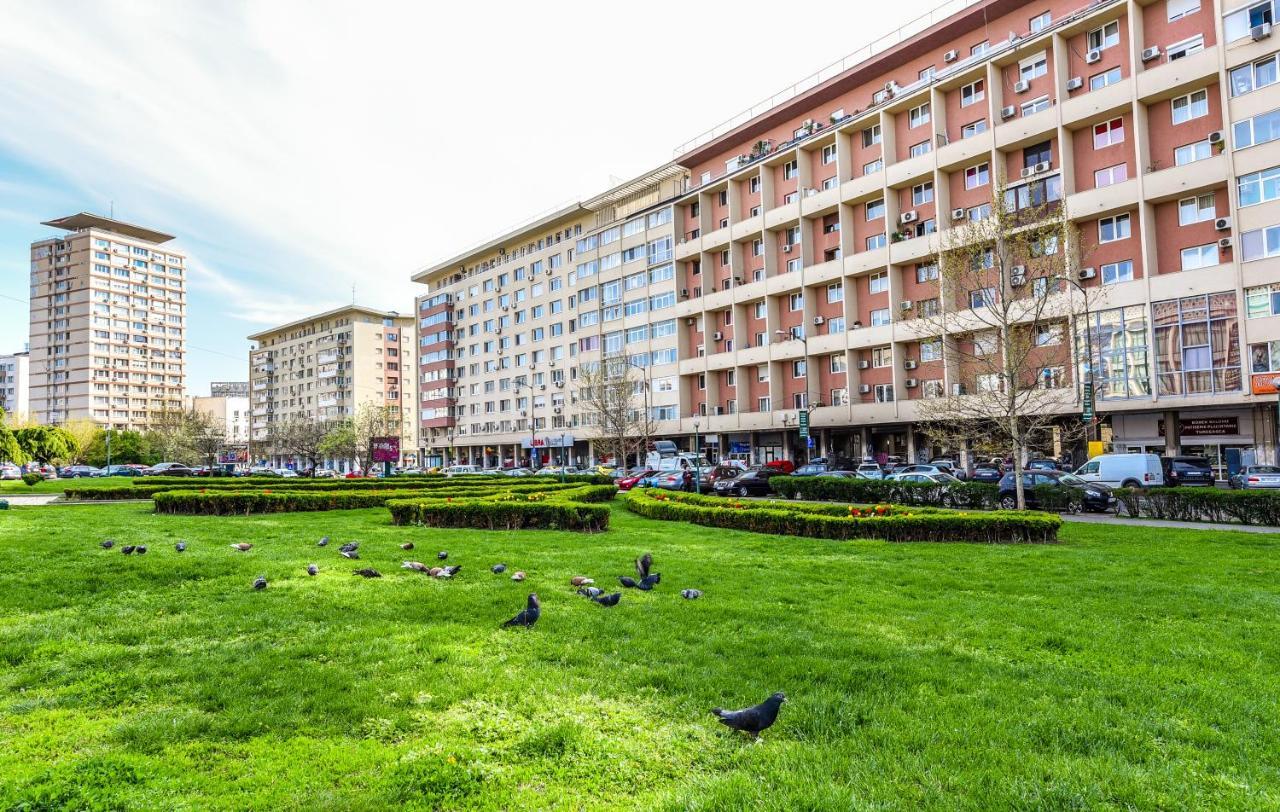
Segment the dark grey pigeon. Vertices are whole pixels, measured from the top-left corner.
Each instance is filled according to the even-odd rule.
[[[712,712],[721,722],[730,728],[748,733],[758,739],[759,734],[774,724],[777,718],[780,708],[786,697],[783,692],[776,692],[759,705],[735,711],[727,711],[720,708],[713,708]]]
[[[144,554],[148,551],[148,547],[145,545],[137,545],[135,548],[135,552],[140,555]]]
[[[448,557],[448,551],[441,551],[437,553],[437,560],[446,560]]]
[[[400,545],[401,550],[413,550],[414,546],[413,542],[407,542]]]
[[[603,594],[603,590],[594,586],[586,586],[577,590],[577,594],[593,599]]]
[[[660,573],[654,573],[647,576],[635,586],[642,591],[649,591],[653,589],[653,587],[659,583],[661,578]]]
[[[526,608],[521,611],[514,617],[503,624],[504,627],[512,627],[516,626],[531,627],[536,623],[540,616],[540,601],[536,593],[531,593],[528,597]]]
[[[500,574],[504,572],[507,568],[505,564],[500,563],[492,566],[490,571],[496,574]]]
[[[595,596],[591,597],[593,601],[603,606],[610,607],[618,604],[622,595],[618,592],[607,595]]]
[[[460,571],[462,565],[453,565],[442,568],[442,571],[438,577],[443,577],[448,578],[453,577],[456,573]]]
[[[318,571],[318,567],[315,563],[308,565],[306,572],[311,576],[317,575]]]
[[[370,568],[365,568],[353,571],[353,574],[359,575],[366,578],[380,578],[382,577],[381,573],[374,569]]]
[[[703,594],[701,590],[695,589],[685,589],[680,593],[683,598],[691,600],[700,598]]]
[[[108,539],[100,542],[100,548],[109,550],[113,548],[116,542],[112,539]]]
[[[328,536],[324,536],[318,541],[317,546],[323,547],[328,545],[330,539]]]
[[[185,551],[187,547],[186,541],[180,541],[175,544],[175,550],[180,553]]]
[[[359,543],[354,541],[345,543],[339,547],[341,552],[351,552],[357,550],[359,546]]]
[[[359,555],[356,551],[352,550],[344,550],[339,553],[344,557],[350,559],[359,559]]]
[[[650,553],[646,553],[635,561],[635,566],[637,574],[640,579],[644,579],[649,575],[652,564],[652,557]]]
[[[135,550],[135,545],[125,545],[120,551],[125,555],[131,555]]]
[[[265,575],[260,575],[254,580],[253,585],[254,590],[264,590],[267,586],[267,581]]]
[[[619,580],[622,586],[628,588],[637,588],[639,585],[636,580],[628,576],[621,576]]]

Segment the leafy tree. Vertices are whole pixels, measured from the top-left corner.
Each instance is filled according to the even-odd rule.
[[[14,433],[21,450],[27,457],[43,464],[70,459],[78,451],[73,437],[60,427],[48,426],[36,426],[20,429]]]
[[[188,414],[187,438],[190,449],[200,457],[202,463],[211,467],[216,465],[218,452],[226,446],[226,428],[224,422],[209,413],[192,409]]]
[[[299,416],[293,416],[275,422],[272,426],[270,444],[277,452],[291,454],[308,462],[310,468],[314,469],[316,462],[323,453],[321,446],[329,432],[332,424]]]
[[[60,426],[75,442],[76,450],[67,461],[73,463],[82,463],[88,449],[92,444],[94,440],[103,431],[96,422],[85,418],[77,418],[66,422]]]
[[[150,465],[160,461],[152,452],[146,437],[141,433],[134,431],[113,431],[111,435],[111,449],[110,460],[111,464],[135,464]],[[107,464],[106,431],[98,433],[83,454],[83,458],[86,463],[100,468]]]
[[[0,461],[5,461],[23,465],[28,459],[16,437],[15,433],[6,422],[4,409],[0,409]]]
[[[164,461],[174,461],[181,462],[193,460],[194,455],[190,450],[190,428],[189,413],[182,409],[166,405],[162,410],[153,414],[148,424],[147,441],[152,450]]]
[[[352,460],[359,470],[366,472],[371,464],[371,448],[374,437],[401,436],[399,414],[395,409],[366,402],[358,408],[355,415],[330,426],[323,441],[322,455]]]

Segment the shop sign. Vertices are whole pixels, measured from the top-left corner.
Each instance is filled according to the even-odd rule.
[[[1251,390],[1254,395],[1274,395],[1280,393],[1280,388],[1277,384],[1280,380],[1280,376],[1273,372],[1263,373],[1251,375]]]
[[[1234,435],[1239,435],[1239,422],[1237,416],[1220,416],[1218,417],[1200,417],[1183,419],[1179,420],[1179,431],[1181,437],[1196,437]],[[1165,421],[1161,418],[1158,422],[1158,436],[1165,437]]]
[[[400,437],[376,437],[371,440],[371,450],[372,461],[376,463],[383,462],[398,462],[400,458]]]

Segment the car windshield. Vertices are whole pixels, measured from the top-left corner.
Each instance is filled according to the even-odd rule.
[[[1063,473],[1057,478],[1060,483],[1075,486],[1082,486],[1086,484],[1086,481],[1070,473]]]
[[[948,473],[943,472],[933,475],[936,482],[945,482],[949,483],[956,482],[961,482],[958,478]]]

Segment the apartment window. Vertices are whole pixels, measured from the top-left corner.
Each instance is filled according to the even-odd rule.
[[[789,294],[789,310],[792,312],[797,312],[803,310],[803,294],[799,293]]]
[[[994,288],[988,287],[970,291],[969,296],[969,308],[976,309],[993,306],[996,301],[996,296]]]
[[[874,388],[875,402],[881,403],[894,402],[894,390],[892,384],[876,384]]]
[[[795,179],[798,175],[798,162],[794,159],[784,164],[782,170],[782,175],[784,179]]]
[[[1029,30],[1032,34],[1037,34],[1048,28],[1051,24],[1051,13],[1046,11],[1030,19]]]
[[[869,278],[869,294],[887,293],[889,289],[888,275],[884,272],[873,273]]]
[[[1200,10],[1201,4],[1200,0],[1168,0],[1166,9],[1167,13],[1167,21],[1172,22],[1181,19]]]
[[[909,128],[916,128],[930,121],[930,105],[926,103],[910,109],[908,113],[908,120]]]
[[[1108,70],[1090,77],[1090,90],[1098,90],[1103,88],[1120,82],[1122,77],[1121,71],[1121,67],[1115,67]]]
[[[1280,55],[1274,54],[1261,60],[1235,68],[1230,73],[1231,93],[1233,97],[1247,94],[1253,91],[1276,83],[1278,76],[1278,62]]]
[[[1274,9],[1272,0],[1264,0],[1264,2],[1255,3],[1247,7],[1231,13],[1225,16],[1224,21],[1225,40],[1229,42],[1249,36],[1252,29],[1263,24],[1273,23]]]
[[[940,338],[935,340],[923,341],[919,344],[920,362],[928,362],[942,360],[943,354],[943,344]]]
[[[884,326],[890,324],[889,308],[876,309],[871,311],[870,316],[871,326]]]
[[[864,165],[863,169],[864,175],[870,175],[882,170],[884,166],[883,159],[877,159]]]
[[[806,376],[807,372],[807,362],[804,360],[792,360],[792,378],[802,378]]]
[[[1245,207],[1271,201],[1280,198],[1280,166],[1240,176],[1238,180],[1238,198],[1240,207]]]
[[[1021,60],[1019,64],[1019,76],[1022,81],[1029,81],[1047,74],[1047,56],[1043,51],[1028,58]]]
[[[1240,235],[1242,261],[1250,261],[1280,255],[1280,225],[1276,225],[1245,232]]]
[[[927,264],[921,264],[916,267],[916,282],[920,284],[933,281],[937,281],[939,277],[939,270],[937,264],[931,263]]]
[[[1280,137],[1280,109],[1261,114],[1252,118],[1238,122],[1233,125],[1233,133],[1236,150],[1272,141]]]
[[[1109,121],[1094,125],[1093,132],[1094,149],[1099,149],[1124,142],[1124,130],[1123,119],[1116,118]]]
[[[1132,261],[1128,260],[1101,265],[1102,285],[1109,285],[1133,280],[1133,268]]]
[[[826,291],[826,301],[829,303],[843,302],[844,298],[843,283],[836,283],[827,286]]]
[[[1172,118],[1173,124],[1177,125],[1208,114],[1207,91],[1203,89],[1172,100]]]
[[[1098,224],[1099,232],[1099,244],[1130,238],[1131,234],[1131,221],[1129,212],[1118,215],[1100,219]]]
[[[750,194],[754,194],[760,192],[761,188],[761,178],[757,175],[753,175],[748,180],[748,190]]]
[[[1087,39],[1088,50],[1102,50],[1119,44],[1119,21],[1112,21],[1102,27],[1088,32]]]
[[[1214,243],[1181,249],[1181,268],[1183,271],[1215,266],[1219,261],[1218,246]]]
[[[1276,315],[1280,315],[1280,284],[1273,284],[1245,289],[1247,318],[1267,317]]]
[[[838,180],[834,175],[823,180],[820,185],[820,188],[824,190],[834,189],[838,184]]]
[[[752,240],[751,249],[751,255],[754,257],[759,257],[763,255],[764,249],[763,240],[759,239]]]
[[[1177,147],[1174,152],[1175,164],[1179,166],[1210,158],[1212,154],[1212,144],[1206,139],[1189,144]]]
[[[789,205],[795,203],[798,199],[798,191],[793,191],[784,195],[783,200],[783,205]]]
[[[862,143],[864,148],[868,148],[874,145],[881,143],[882,137],[880,123],[862,131]]]
[[[1179,200],[1179,224],[1184,226],[1217,218],[1216,212],[1215,197],[1213,193],[1209,193],[1190,198]]]
[[[821,163],[824,165],[828,165],[834,163],[837,158],[835,144],[830,144],[823,147],[821,153]]]
[[[987,123],[985,119],[980,120],[963,125],[961,131],[961,138],[963,139],[972,137],[987,131]]]
[[[1166,51],[1167,57],[1170,62],[1204,50],[1203,35],[1196,35],[1196,36],[1178,43],[1169,46]]]
[[[918,81],[931,81],[936,74],[936,70],[935,66],[931,65],[918,71]]]
[[[872,349],[872,368],[884,368],[892,366],[892,352],[891,347],[885,346],[883,347],[877,347]]]
[[[798,258],[792,258],[787,261],[786,268],[788,273],[801,271],[802,263],[802,259]]]
[[[1035,346],[1040,347],[1050,346],[1060,344],[1062,339],[1062,326],[1059,324],[1035,325]]]
[[[768,396],[758,397],[757,404],[757,411],[762,412],[767,412],[771,411],[771,400]]]
[[[840,334],[845,332],[845,321],[844,317],[828,318],[826,324],[828,334]]]
[[[960,100],[961,107],[966,107],[981,101],[985,100],[985,84],[984,80],[980,79],[962,87],[960,93]]]
[[[973,57],[984,55],[990,49],[989,41],[985,40],[970,47],[970,56]]]
[[[984,162],[975,166],[969,167],[965,169],[965,190],[971,190],[988,184],[990,180],[989,164]]]
[[[885,200],[879,199],[866,203],[866,220],[869,221],[885,217]]]
[[[868,236],[865,241],[867,251],[874,250],[885,247],[887,244],[887,237],[882,233]]]
[[[1101,169],[1095,171],[1095,187],[1099,188],[1116,184],[1123,182],[1127,180],[1127,164],[1119,164]]]
[[[1152,302],[1154,345],[1156,349],[1158,391],[1160,395],[1206,394],[1239,390],[1241,383],[1237,329],[1236,297],[1233,291]]]
[[[836,374],[847,372],[847,360],[844,353],[838,353],[829,356],[829,369],[831,373]]]
[[[938,399],[944,397],[945,389],[943,380],[938,379],[928,379],[920,382],[922,397],[926,399]]]
[[[933,181],[929,181],[912,187],[912,202],[916,207],[933,201],[934,197]]]
[[[1047,109],[1051,106],[1048,96],[1046,95],[1021,104],[1020,112],[1023,117],[1029,116]]]
[[[922,156],[928,154],[931,150],[931,141],[923,141],[916,144],[911,145],[909,149],[909,156],[913,158]]]

